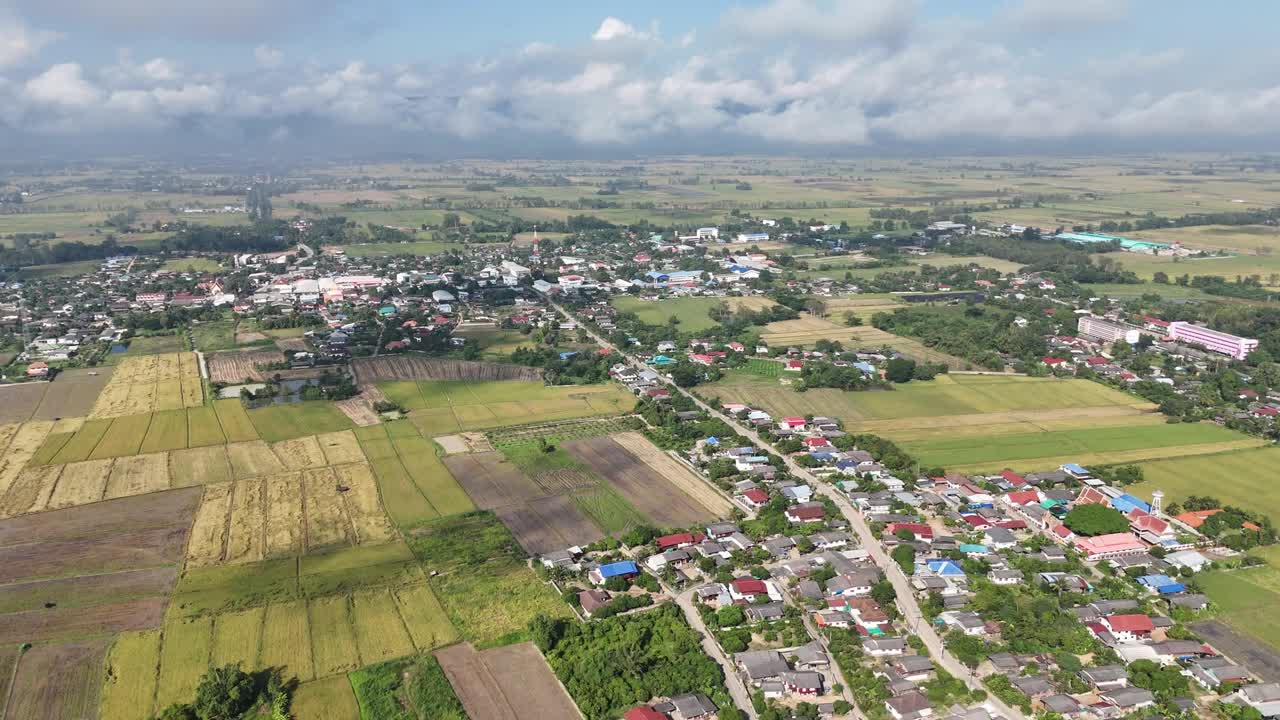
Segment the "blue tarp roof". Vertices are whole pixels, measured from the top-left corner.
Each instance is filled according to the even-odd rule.
[[[1159,587],[1167,585],[1175,584],[1175,581],[1167,575],[1159,574],[1142,576],[1137,578],[1137,582],[1145,586],[1155,587]]]
[[[1175,584],[1162,586],[1157,589],[1160,594],[1176,594],[1186,592],[1186,587],[1176,582]]]
[[[1070,473],[1080,475],[1085,475],[1089,474],[1087,470],[1078,464],[1070,463],[1062,465],[1062,469]]]
[[[563,360],[568,359],[578,354],[578,351],[567,351],[559,353],[559,357]]]
[[[941,576],[962,576],[966,573],[954,562],[950,560],[933,559],[925,561],[927,566],[934,574]]]
[[[621,561],[599,566],[599,572],[602,578],[607,578],[638,573],[638,565],[633,561]]]
[[[706,438],[706,444],[715,445],[719,444],[719,440],[718,437],[713,436]]]

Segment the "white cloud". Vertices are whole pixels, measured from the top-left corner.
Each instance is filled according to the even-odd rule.
[[[254,56],[255,60],[260,67],[271,69],[279,67],[282,63],[284,59],[284,54],[282,50],[265,45],[258,45],[254,50]]]
[[[57,33],[29,28],[20,18],[0,6],[0,70],[18,65],[34,57],[40,50],[60,37]]]
[[[651,35],[636,30],[633,26],[615,17],[611,16],[604,19],[598,29],[593,33],[592,38],[597,41],[608,41],[622,39],[648,39]]]
[[[37,103],[56,106],[87,107],[99,101],[102,95],[101,91],[84,79],[82,67],[75,63],[64,63],[55,65],[27,82],[25,86],[26,96]]]

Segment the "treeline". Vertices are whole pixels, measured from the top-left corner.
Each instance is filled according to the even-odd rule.
[[[184,228],[159,245],[162,250],[187,252],[276,252],[284,250],[290,246],[287,238],[291,229],[283,221],[262,222],[246,227],[227,227],[195,226]]]
[[[80,241],[55,243],[47,245],[0,248],[0,267],[19,267],[104,259],[110,257],[124,255],[134,255],[140,251],[136,246],[120,245],[114,237],[108,236],[101,244],[87,244]]]
[[[976,236],[953,239],[949,246],[937,248],[942,251],[960,255],[986,255],[1024,264],[1027,271],[1054,273],[1078,283],[1114,283],[1135,284],[1142,281],[1131,271],[1125,270],[1112,259],[1094,257],[1095,253],[1120,250],[1117,243],[1092,244],[1088,250],[1060,241],[1043,240],[1039,233],[1030,230],[1019,237],[998,237]]]
[[[547,347],[532,347],[520,346],[510,354],[510,361],[516,364],[545,369],[545,381],[550,385],[581,385],[608,382],[610,366],[619,360],[618,356],[611,354],[602,354],[594,351],[578,352],[563,358],[560,351]]]
[[[1052,332],[1052,328],[1045,320],[1035,319],[1022,328],[1015,325],[1013,313],[976,306],[967,307],[962,311],[951,308],[925,306],[904,308],[891,313],[876,313],[872,318],[872,325],[881,330],[917,338],[928,346],[972,361],[984,367],[997,370],[1003,369],[1005,362],[1002,353],[1031,362],[1037,361],[1048,350],[1043,336]]]

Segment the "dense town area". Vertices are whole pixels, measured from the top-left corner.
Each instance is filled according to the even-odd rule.
[[[606,219],[612,193],[556,219],[509,221],[442,205],[416,222],[359,222],[360,203],[323,208],[295,197],[288,181],[252,176],[204,188],[216,198],[248,183],[246,199],[110,214],[92,243],[24,232],[4,236],[0,331],[0,551],[6,559],[0,591],[0,680],[7,717],[190,718],[219,701],[245,718],[254,703],[294,718],[586,718],[590,720],[924,720],[1179,718],[1258,720],[1280,715],[1278,473],[1280,426],[1280,306],[1271,301],[1278,275],[1208,272],[1240,257],[1179,230],[1209,227],[1275,234],[1280,209],[1247,209],[1051,225],[1022,219],[1042,199],[1009,193],[988,205],[878,206],[852,224],[807,209],[736,208],[713,223]],[[17,218],[19,205],[47,189],[32,181],[0,198]]]

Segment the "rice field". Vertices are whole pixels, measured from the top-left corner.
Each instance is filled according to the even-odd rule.
[[[1165,493],[1165,503],[1182,502],[1190,495],[1211,495],[1226,504],[1253,510],[1273,518],[1280,518],[1280,448],[1259,448],[1195,457],[1165,460],[1157,459],[1142,463],[1144,481],[1128,489],[1141,497],[1150,497],[1151,491],[1160,490]]]
[[[628,413],[634,409],[635,398],[624,389],[612,384],[580,386],[546,386],[539,383],[519,381],[466,382],[462,381],[393,381],[378,383],[378,387],[388,398],[410,411],[409,419],[424,436],[434,436],[466,430],[488,429],[513,425]]]
[[[249,670],[277,666],[306,685],[316,679],[337,678],[345,682],[344,674],[364,665],[424,652],[455,642],[458,635],[429,586],[420,582],[403,586],[362,589],[306,599],[271,603],[228,612],[190,617],[171,614],[165,621],[163,631],[124,637],[118,642],[107,668],[110,691],[104,696],[104,707],[121,707],[131,701],[139,704],[139,711],[118,716],[148,718],[153,706],[145,681],[110,683],[113,667],[119,675],[141,673],[158,680],[154,708],[159,711],[175,698],[190,698],[195,683],[207,668],[235,662]]]
[[[354,425],[348,417],[330,403],[325,401],[305,401],[302,402],[271,406],[247,411],[248,417],[258,436],[267,441],[274,442],[311,435],[351,429]]]
[[[99,395],[88,417],[94,419],[149,413],[156,411],[197,407],[203,403],[203,383],[200,377],[195,354],[187,352],[166,352],[155,354],[126,356],[115,369],[110,380]]]
[[[104,681],[102,686],[99,713],[101,717],[116,720],[146,720],[150,717],[158,680],[157,674],[160,663],[161,634],[159,629],[124,633],[117,636],[107,657]]]
[[[611,304],[621,312],[632,312],[646,325],[665,326],[673,316],[679,320],[677,327],[681,332],[696,332],[718,326],[718,322],[712,319],[708,313],[715,306],[724,304],[733,309],[743,308],[758,311],[775,303],[767,297],[691,297],[669,298],[655,301],[626,296],[612,298]]]

